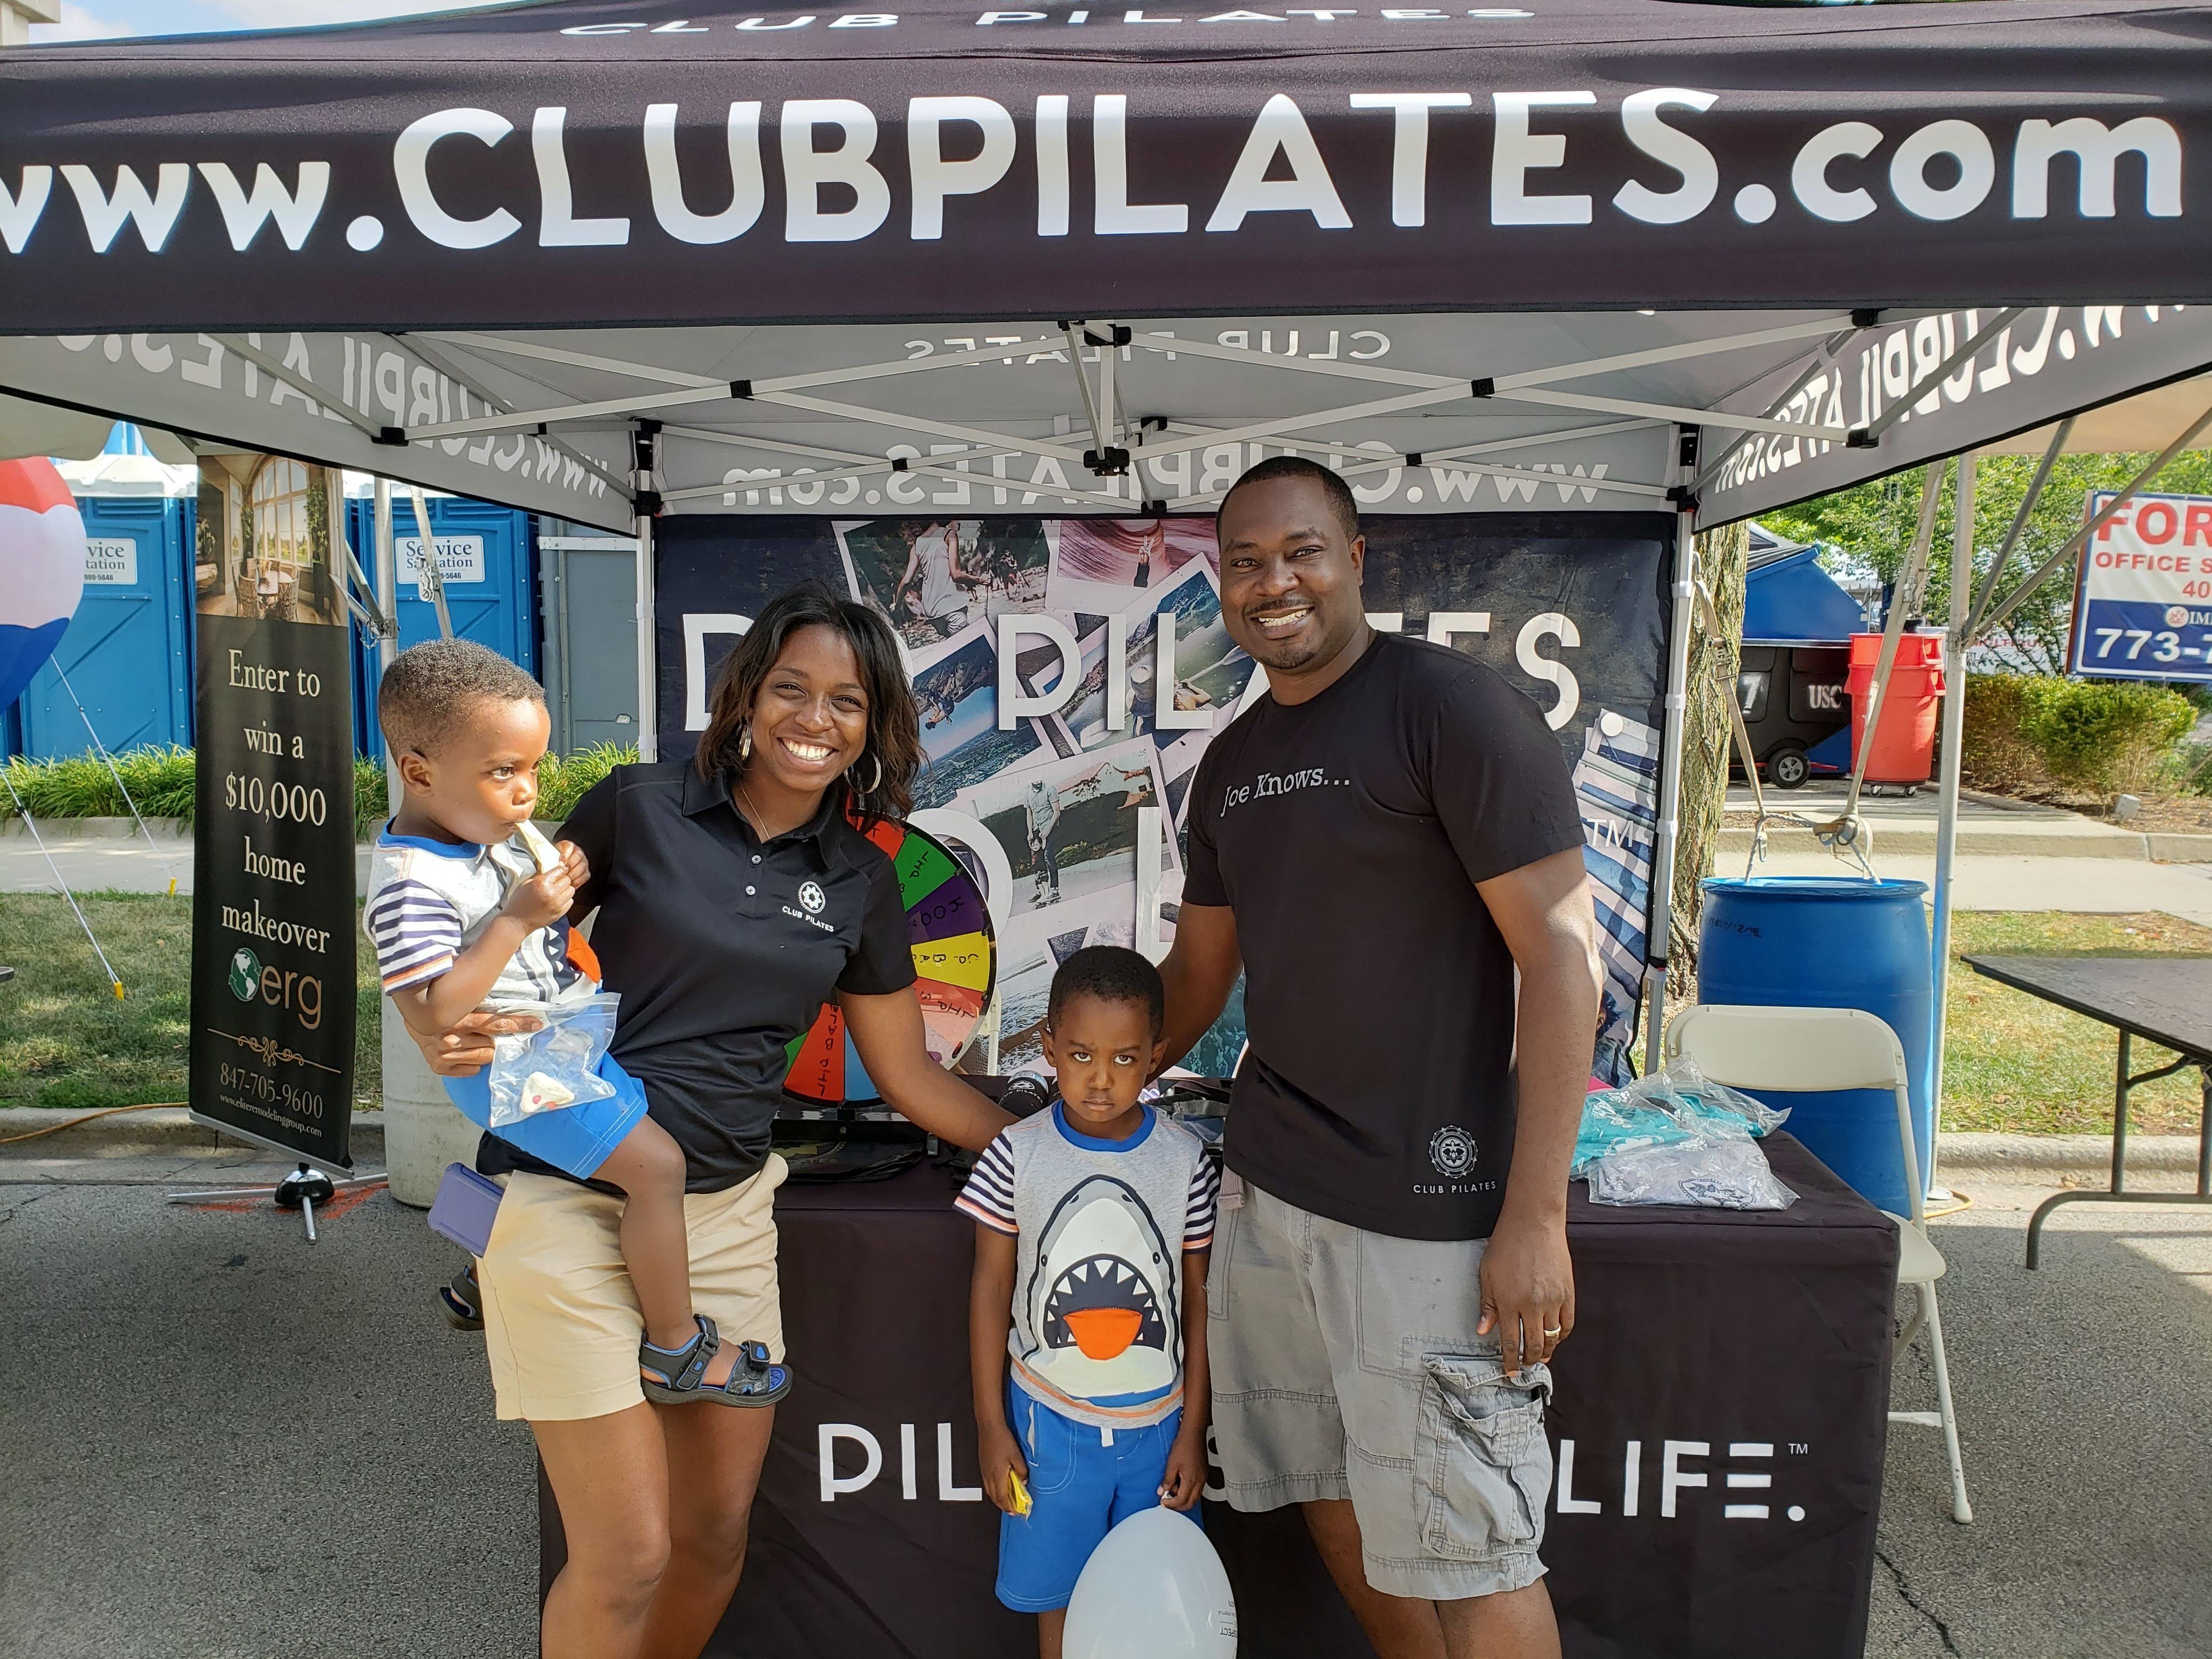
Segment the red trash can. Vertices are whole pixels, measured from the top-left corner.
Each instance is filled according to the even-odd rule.
[[[1905,632],[1901,635],[1865,772],[1866,781],[1881,784],[1920,784],[1932,776],[1940,702],[1945,689],[1942,632]],[[1852,702],[1852,751],[1855,766],[1867,740],[1867,714],[1884,636],[1876,633],[1852,635],[1846,688]]]

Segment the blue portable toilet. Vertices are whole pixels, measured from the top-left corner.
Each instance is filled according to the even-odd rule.
[[[536,550],[532,514],[471,498],[432,494],[427,501],[433,539],[437,546],[449,617],[456,635],[482,643],[536,675],[539,671]],[[420,538],[412,505],[404,491],[395,489],[392,507],[398,575],[398,645],[403,648],[438,637],[436,611],[415,580],[420,557]],[[385,749],[374,712],[374,690],[380,676],[376,641],[358,628],[355,630],[356,741],[360,754],[381,760]],[[362,494],[347,499],[345,521],[356,556],[374,580],[375,544],[374,498]]]
[[[1785,540],[1754,524],[1751,528],[1738,697],[1754,756],[1767,780],[1779,788],[1797,788],[1812,775],[1849,771],[1850,703],[1846,690],[1850,636],[1863,627],[1860,605],[1820,567],[1815,547]]]
[[[42,759],[78,756],[94,749],[86,720],[111,753],[153,745],[190,744],[193,738],[192,634],[197,469],[167,465],[148,453],[135,428],[118,423],[101,456],[56,464],[77,501],[87,537],[85,586],[78,609],[49,664],[40,670],[15,707],[11,743],[27,756]]]

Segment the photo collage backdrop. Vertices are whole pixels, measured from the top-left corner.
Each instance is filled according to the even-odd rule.
[[[703,726],[713,673],[743,629],[777,592],[811,578],[875,609],[897,633],[917,696],[927,764],[915,786],[916,804],[972,818],[1006,853],[1014,890],[998,896],[1002,1070],[1035,1063],[1048,981],[1059,963],[1083,945],[1136,938],[1137,811],[1163,810],[1161,938],[1172,939],[1191,783],[1206,744],[1265,684],[1224,626],[1212,519],[883,518],[859,520],[725,514],[666,519],[655,526],[659,755],[689,757]],[[1441,641],[1491,665],[1544,709],[1574,773],[1608,978],[1593,1071],[1610,1082],[1625,1076],[1641,983],[1657,799],[1671,514],[1532,513],[1368,519],[1364,601],[1375,626]],[[1244,1044],[1241,999],[1184,1062],[1200,1074],[1230,1074]],[[1001,636],[1014,653],[1010,683],[1057,706],[1000,730]],[[1060,647],[1037,631],[1008,631],[1007,616],[1055,619],[1076,641],[1078,684],[1066,690]],[[1109,622],[1119,616],[1127,637],[1121,723],[1110,726]],[[1172,684],[1161,684],[1157,619],[1174,616]],[[1355,1042],[1419,1041],[1419,1033],[1346,1032]]]

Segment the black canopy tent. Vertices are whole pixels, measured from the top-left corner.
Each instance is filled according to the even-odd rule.
[[[651,535],[658,517],[696,514],[858,515],[879,501],[1068,514],[1202,511],[1260,451],[1302,450],[1338,465],[1377,514],[1656,512],[1674,529],[1672,623],[1649,935],[1664,948],[1697,529],[1975,447],[2212,365],[2208,187],[2187,155],[2212,139],[2211,5],[2026,0],[1780,12],[1659,0],[1531,0],[1512,6],[1224,9],[1074,5],[761,13],[705,0],[561,0],[380,27],[42,49],[0,56],[0,392],[485,497],[639,537],[643,734],[654,733]],[[1871,1549],[1870,1495],[1852,1509]]]
[[[665,0],[561,0],[381,26],[37,49],[0,64],[0,390],[465,492],[648,538],[657,514],[838,512],[880,499],[1093,513],[1200,510],[1262,448],[1324,456],[1383,513],[1658,508],[1689,531],[1973,446],[2212,364],[2203,182],[2185,160],[2212,125],[2211,7],[2027,1],[1786,12],[1653,0],[1534,0],[1527,6],[1258,9],[1032,7],[763,13]],[[1660,824],[1670,840],[1689,587],[1678,580]],[[640,561],[646,733],[653,732],[649,560]],[[1665,940],[1671,845],[1661,842],[1650,937]]]

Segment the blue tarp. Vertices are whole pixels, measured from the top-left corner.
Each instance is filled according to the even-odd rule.
[[[1764,556],[1755,548],[1747,578],[1743,637],[1746,643],[1843,643],[1863,627],[1861,606],[1818,565],[1815,548],[1777,542]]]

